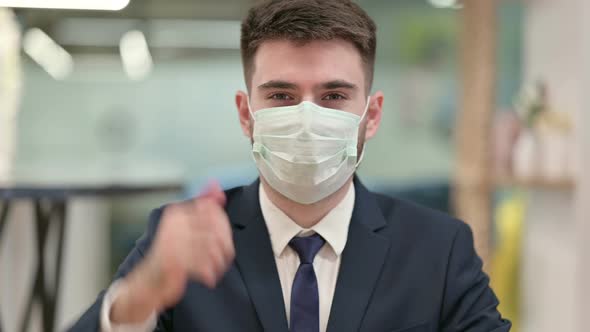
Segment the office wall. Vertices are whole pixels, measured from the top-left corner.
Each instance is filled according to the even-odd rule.
[[[156,61],[154,73],[144,82],[127,81],[117,58],[82,60],[76,63],[74,74],[65,81],[56,82],[32,62],[25,62],[25,93],[19,124],[19,145],[18,164],[24,166],[35,163],[78,165],[113,158],[136,162],[144,160],[164,160],[176,162],[184,168],[189,178],[199,177],[220,166],[252,163],[249,151],[249,141],[241,134],[234,103],[235,90],[244,88],[238,54],[209,54],[199,58],[175,61]],[[402,76],[394,66],[378,66],[375,89],[383,89],[386,96],[382,128],[377,138],[368,144],[368,150],[361,169],[363,174],[394,179],[403,179],[415,177],[445,177],[450,169],[451,146],[429,131],[413,132],[405,129],[399,119],[399,94]],[[129,125],[121,128],[121,123]]]

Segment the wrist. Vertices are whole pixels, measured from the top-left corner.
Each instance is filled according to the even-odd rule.
[[[152,314],[158,310],[157,303],[154,292],[150,290],[146,283],[142,282],[140,277],[133,274],[122,280],[119,294],[114,301],[109,314],[110,321],[116,324],[132,324],[146,321]]]

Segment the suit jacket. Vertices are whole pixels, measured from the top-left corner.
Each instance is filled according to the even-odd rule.
[[[489,279],[482,271],[482,262],[475,252],[470,228],[465,224],[444,214],[403,201],[369,192],[355,177],[355,203],[346,246],[343,253],[328,325],[328,332],[366,331],[417,332],[498,332],[509,331],[511,324],[502,318],[497,309],[498,301],[489,285]],[[235,262],[216,288],[212,290],[194,282],[189,282],[183,297],[178,304],[159,315],[156,331],[258,331],[287,332],[288,328],[280,283],[268,233],[260,208],[258,192],[259,181],[251,185],[228,190],[226,210],[232,226],[236,252]],[[146,233],[137,241],[136,246],[119,268],[115,278],[124,277],[144,256],[148,250],[157,230],[162,208],[152,212]],[[102,293],[96,301],[71,329],[71,331],[99,331],[99,321]]]

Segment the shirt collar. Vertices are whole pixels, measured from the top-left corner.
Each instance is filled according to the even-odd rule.
[[[355,196],[354,184],[352,182],[345,196],[338,205],[334,208],[314,226],[310,229],[304,229],[298,225],[280,209],[270,201],[261,183],[259,189],[259,199],[262,212],[270,237],[272,248],[276,257],[279,257],[283,252],[292,238],[299,235],[307,236],[316,233],[320,234],[330,246],[337,256],[341,254],[346,244],[348,232],[354,206]]]

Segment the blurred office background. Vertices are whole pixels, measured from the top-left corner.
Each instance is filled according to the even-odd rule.
[[[584,309],[589,309],[590,288],[582,282],[590,277],[589,264],[590,211],[584,203],[590,199],[590,160],[590,117],[583,110],[590,72],[589,6],[584,0],[478,1],[489,6],[450,0],[358,0],[378,24],[378,50],[374,88],[385,93],[384,122],[377,137],[371,141],[359,172],[362,180],[374,190],[415,201],[466,219],[472,224],[492,282],[502,302],[501,312],[515,323],[515,331],[584,331]],[[0,1],[0,187],[77,186],[116,188],[156,183],[166,190],[148,190],[131,195],[99,194],[68,198],[62,277],[58,297],[56,329],[65,329],[94,299],[99,290],[107,287],[113,272],[144,230],[149,210],[172,200],[193,195],[210,179],[217,179],[225,187],[250,183],[258,176],[249,151],[249,142],[241,133],[234,104],[235,91],[244,88],[239,51],[239,23],[254,0],[131,0],[125,8],[117,11],[10,8],[20,1]],[[36,258],[34,216],[26,198],[18,199],[0,230],[0,331],[19,331],[35,273]],[[30,331],[42,331],[39,306],[31,317]],[[118,1],[80,1],[108,6]],[[47,252],[56,251],[55,241],[48,243]]]

